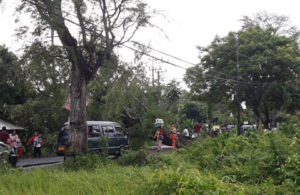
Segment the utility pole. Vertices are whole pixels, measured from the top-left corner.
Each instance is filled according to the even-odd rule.
[[[54,46],[54,31],[52,27],[51,30],[51,46]]]
[[[206,120],[207,126],[207,130],[206,128],[207,133],[211,134],[209,133],[211,133],[210,130],[210,125],[208,113],[208,104],[206,104],[206,116],[207,122]]]
[[[152,86],[154,86],[155,85],[154,76],[156,69],[154,66],[154,61],[152,61],[152,69],[151,67],[152,75]]]
[[[157,86],[160,87],[160,70],[158,70],[157,73]]]
[[[238,117],[237,128],[237,132],[238,136],[241,135],[240,122],[240,96],[239,75],[239,38],[237,33],[237,42],[236,59],[236,66],[237,82],[236,90],[237,96],[237,107]]]

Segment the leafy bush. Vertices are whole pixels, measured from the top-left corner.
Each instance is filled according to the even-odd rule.
[[[211,171],[217,173],[219,178],[227,179],[250,184],[264,183],[264,180],[271,179],[275,185],[282,185],[286,179],[290,179],[295,182],[298,182],[299,177],[296,175],[299,173],[297,169],[292,169],[292,167],[296,166],[298,138],[294,138],[294,143],[288,134],[279,131],[275,132],[271,132],[261,133],[253,132],[246,136],[241,136],[237,137],[233,135],[221,135],[215,138],[199,139],[189,147],[181,151],[187,161],[188,159],[190,163],[196,163],[200,171]]]
[[[285,133],[285,134],[290,136],[294,134],[296,129],[295,128],[293,117],[291,115],[287,114],[285,122],[281,124],[280,129],[281,131]]]
[[[89,154],[87,155],[77,155],[71,158],[71,157],[66,159],[65,163],[64,161],[64,166],[63,166],[65,170],[79,171],[80,170],[93,170],[107,162],[106,158],[100,155]]]
[[[191,169],[187,171],[181,169],[177,169],[164,168],[164,169],[156,171],[152,176],[149,184],[145,186],[147,188],[148,194],[167,194],[165,195],[172,194],[224,194],[241,193],[245,191],[245,189],[242,185],[226,183],[218,179],[212,175],[202,175],[199,171],[195,169]]]
[[[142,149],[140,150],[135,151],[131,150],[129,151],[124,155],[120,156],[117,161],[119,165],[126,166],[142,166],[147,165],[151,162],[153,162],[155,161],[154,157],[151,157],[148,152],[147,150]]]

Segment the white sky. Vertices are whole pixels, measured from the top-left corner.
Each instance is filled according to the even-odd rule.
[[[300,30],[300,2],[296,0],[207,0],[146,0],[151,7],[162,11],[167,18],[160,17],[155,19],[154,23],[163,29],[164,33],[154,30],[149,29],[140,31],[134,39],[146,44],[151,43],[151,47],[165,52],[194,63],[199,63],[197,46],[207,46],[213,39],[216,35],[225,36],[230,31],[237,31],[241,26],[240,18],[245,15],[251,16],[255,13],[265,11],[276,14],[289,16],[291,20],[291,25],[297,26]],[[0,35],[0,44],[5,44],[15,52],[22,44],[22,39],[18,42],[14,36],[14,18],[12,15],[12,11],[8,9],[4,9],[0,14],[0,24],[1,28]],[[163,77],[165,81],[175,79],[181,82],[185,71],[162,63],[161,67],[164,72]],[[182,66],[188,67],[190,66],[165,57],[163,59],[168,60]],[[8,2],[8,7],[12,5],[19,0],[3,0]],[[126,59],[126,52],[124,52],[124,59]],[[168,39],[165,38],[164,34],[168,36]]]

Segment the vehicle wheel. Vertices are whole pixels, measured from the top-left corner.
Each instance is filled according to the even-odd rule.
[[[120,156],[124,154],[125,152],[125,148],[123,146],[119,148],[119,152],[118,155]]]

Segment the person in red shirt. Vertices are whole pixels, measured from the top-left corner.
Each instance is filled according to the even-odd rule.
[[[32,137],[28,140],[27,145],[28,145],[34,142],[35,138],[38,137],[38,133],[36,132],[35,132],[33,137]],[[35,155],[34,150],[33,152],[34,157]]]
[[[200,122],[198,122],[194,127],[194,132],[198,138],[199,134],[200,136],[202,126]]]
[[[28,140],[27,145],[31,144],[38,135],[38,134],[39,133],[35,132],[33,137],[32,137]]]
[[[6,130],[6,127],[4,126],[3,125],[2,130],[0,133],[0,141],[6,144],[8,144],[9,135]]]

